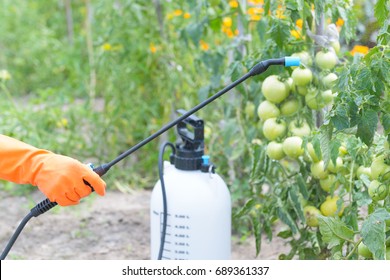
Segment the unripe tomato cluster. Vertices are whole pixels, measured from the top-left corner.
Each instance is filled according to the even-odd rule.
[[[303,51],[292,55],[300,57],[303,66],[293,68],[288,76],[269,75],[263,82],[261,89],[264,98],[257,107],[257,114],[259,118],[261,131],[266,141],[266,154],[271,160],[280,161],[282,166],[287,166],[291,163],[298,162],[300,166],[304,165],[310,174],[308,183],[313,189],[316,198],[315,202],[307,201],[303,206],[303,213],[308,227],[314,228],[319,226],[318,215],[338,218],[343,217],[346,208],[349,204],[348,195],[356,180],[364,181],[363,191],[372,199],[372,203],[382,203],[390,194],[390,156],[388,142],[385,141],[385,150],[375,154],[364,161],[364,165],[360,162],[352,162],[351,157],[344,142],[340,147],[337,157],[325,162],[318,143],[312,142],[316,128],[313,123],[313,115],[327,106],[331,106],[336,95],[335,88],[338,77],[336,73],[332,72],[338,62],[338,57],[334,52],[322,50],[312,56],[307,52]]]
[[[267,153],[270,158],[276,160],[280,160],[285,157],[296,159],[304,154],[304,150],[302,146],[303,138],[309,136],[312,130],[310,122],[305,118],[305,111],[320,110],[333,102],[334,92],[333,94],[332,89],[337,79],[337,75],[331,71],[335,66],[337,62],[337,56],[332,52],[318,51],[314,58],[315,62],[313,65],[313,59],[308,52],[303,51],[292,55],[300,57],[303,67],[295,67],[289,77],[283,77],[276,75],[270,75],[263,81],[261,89],[264,99],[259,105],[257,109],[257,113],[262,125],[262,132],[264,136],[269,142],[267,149]]]

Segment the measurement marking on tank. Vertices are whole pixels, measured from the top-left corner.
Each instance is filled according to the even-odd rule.
[[[189,252],[188,251],[178,250],[173,251],[176,253],[174,254],[185,255],[189,255]]]
[[[186,239],[190,238],[190,236],[186,234],[175,234],[174,236],[177,238],[186,238]]]
[[[187,215],[179,214],[175,214],[175,218],[182,219],[189,219],[191,218]]]

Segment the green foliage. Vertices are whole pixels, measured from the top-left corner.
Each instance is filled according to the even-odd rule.
[[[364,222],[361,231],[364,244],[366,244],[370,251],[373,253],[374,259],[378,259],[381,260],[385,259],[386,249],[386,226],[385,221],[390,219],[390,213],[383,209],[377,209],[371,214],[370,214]]]
[[[274,235],[284,238],[292,250],[280,259],[358,259],[357,248],[362,239],[377,259],[384,259],[384,241],[390,232],[384,223],[389,214],[390,197],[374,203],[367,190],[372,180],[371,175],[357,176],[358,166],[369,167],[375,158],[383,155],[385,164],[389,165],[387,141],[390,130],[389,76],[390,68],[388,1],[378,1],[374,4],[359,1],[353,8],[348,0],[266,1],[185,1],[172,3],[164,1],[70,1],[70,8],[65,5],[67,1],[3,1],[0,13],[1,26],[0,35],[0,70],[6,69],[12,79],[0,78],[0,133],[7,134],[37,146],[97,164],[107,162],[156,131],[174,117],[177,108],[189,109],[246,73],[260,60],[281,57],[305,51],[311,60],[306,65],[312,72],[313,80],[303,93],[292,83],[290,98],[296,98],[300,109],[289,116],[279,116],[278,121],[307,123],[311,132],[301,137],[304,154],[295,159],[271,160],[266,152],[268,142],[263,133],[263,123],[256,114],[259,103],[265,100],[261,87],[266,76],[276,75],[289,84],[292,70],[271,66],[266,73],[248,80],[212,104],[197,113],[206,123],[206,150],[229,186],[233,201],[233,230],[245,237],[252,233],[256,239],[256,252],[260,253],[262,236],[272,240]],[[112,169],[105,179],[112,186],[151,187],[157,179],[157,154],[159,141],[153,141]],[[379,28],[376,45],[371,47],[367,54],[353,54],[349,50],[360,41],[356,30],[358,9],[366,4],[376,16]],[[303,208],[308,205],[320,208],[327,196],[339,195],[336,209],[344,212],[338,216],[318,216],[319,228],[307,226]],[[307,147],[310,142],[313,146],[314,154],[336,181],[325,191],[311,170],[312,159]],[[337,43],[341,44],[337,68],[322,70],[315,61],[315,53],[328,49],[336,51]],[[327,89],[322,77],[332,72],[338,75],[337,85],[331,88],[333,103],[325,105],[321,93]],[[332,22],[341,38],[324,43],[318,35],[322,36]],[[386,171],[377,176],[382,183],[390,184]],[[175,140],[174,131],[169,131],[160,140]],[[313,107],[308,107],[307,92],[315,96]],[[337,165],[339,158],[344,162],[335,172],[328,169]],[[283,224],[283,228],[275,234],[275,224]],[[370,208],[367,215],[362,214],[362,207]],[[359,20],[365,19],[364,13]]]

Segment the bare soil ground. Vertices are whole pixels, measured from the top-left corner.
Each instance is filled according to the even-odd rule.
[[[124,193],[110,190],[103,198],[93,195],[83,200],[81,204],[73,207],[63,207],[57,206],[50,211],[38,217],[31,219],[22,232],[6,259],[26,259],[61,260],[65,259],[82,260],[145,260],[150,259],[150,247],[149,203],[151,192],[146,190],[138,190],[130,193]],[[37,191],[26,197],[13,196],[0,191],[0,250],[4,249],[8,241],[18,224],[34,205],[44,199],[41,193]],[[279,254],[288,252],[288,248],[281,239],[276,238],[270,243],[263,239],[261,254],[256,257],[254,239],[250,238],[241,243],[238,237],[232,235],[232,259],[243,260],[266,259],[277,259]]]

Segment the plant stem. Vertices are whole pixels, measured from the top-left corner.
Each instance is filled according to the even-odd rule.
[[[352,202],[353,185],[353,176],[354,170],[355,160],[353,160],[351,165],[351,169],[349,179],[350,190],[349,191],[349,201]]]
[[[67,30],[68,40],[70,45],[73,45],[74,39],[73,22],[72,11],[71,0],[64,0],[65,4],[66,20],[67,26]]]
[[[360,238],[355,244],[353,248],[345,258],[345,260],[346,260],[350,259],[357,249],[360,243],[362,242],[363,238]]]

